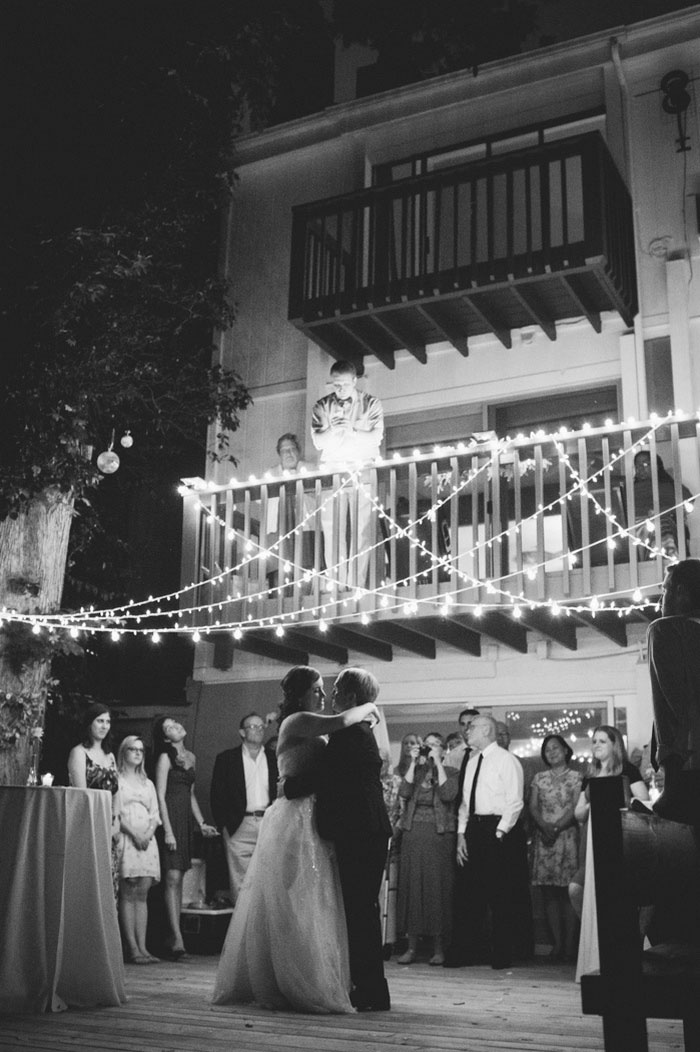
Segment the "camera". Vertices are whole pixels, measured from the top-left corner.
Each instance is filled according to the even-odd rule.
[[[419,747],[419,756],[429,757],[431,750],[431,746],[424,744]]]

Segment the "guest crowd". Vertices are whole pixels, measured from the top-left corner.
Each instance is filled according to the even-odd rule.
[[[436,731],[406,734],[401,743],[398,764],[392,769],[386,751],[382,782],[392,834],[381,900],[385,957],[395,952],[400,966],[426,958],[431,966],[458,967],[485,962],[500,970],[534,954],[531,885],[538,890],[555,961],[575,959],[584,882],[589,779],[622,773],[629,798],[650,799],[639,769],[629,762],[619,730],[601,725],[591,734],[592,760],[586,775],[574,764],[571,746],[560,734],[546,734],[541,747],[541,767],[526,786],[522,763],[510,752],[507,726],[470,707],[458,714],[458,730],[445,737]],[[249,712],[239,723],[240,744],[217,755],[209,794],[215,825],[206,823],[195,792],[196,756],[185,747],[186,729],[170,715],[153,722],[150,753],[152,780],[146,774],[146,748],[143,738],[130,734],[120,744],[116,760],[110,744],[111,718],[107,707],[94,703],[85,714],[81,742],[70,752],[69,773],[73,786],[110,790],[113,803],[112,867],[126,962],[146,965],[157,960],[146,946],[149,889],[162,880],[166,933],[159,947],[160,955],[175,961],[186,955],[180,922],[183,905],[183,876],[192,865],[194,835],[220,836],[228,870],[230,903],[235,905],[257,843],[262,820],[277,796],[278,770],[273,738],[263,741],[275,718]]]

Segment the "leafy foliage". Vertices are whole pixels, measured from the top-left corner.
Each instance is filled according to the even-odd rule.
[[[0,396],[0,515],[14,514],[48,486],[82,497],[101,480],[93,459],[128,427],[136,440],[128,468],[135,485],[158,476],[179,457],[200,449],[209,423],[217,422],[210,457],[228,459],[227,432],[234,430],[251,398],[235,372],[214,364],[214,336],[234,322],[233,294],[218,275],[218,247],[222,207],[236,187],[231,165],[231,140],[244,121],[257,126],[273,117],[290,44],[326,30],[320,8],[306,0],[202,0],[198,3],[120,0],[10,0],[7,20],[14,66],[10,72],[23,103],[14,146],[20,192],[11,220],[12,279],[6,323],[4,373]]]

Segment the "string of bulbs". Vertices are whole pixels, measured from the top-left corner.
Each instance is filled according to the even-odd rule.
[[[370,613],[358,608],[367,599],[385,615],[394,612],[412,616],[424,611],[448,615],[464,610],[478,617],[492,609],[509,613],[518,620],[525,610],[548,609],[554,617],[580,612],[615,611],[619,617],[629,616],[634,610],[656,605],[644,596],[645,589],[658,590],[658,583],[572,599],[532,600],[506,586],[507,581],[524,573],[530,580],[564,558],[572,570],[581,556],[601,543],[600,539],[499,576],[483,577],[468,573],[457,563],[471,559],[476,566],[482,553],[521,531],[524,525],[559,509],[578,494],[607,519],[605,542],[609,549],[626,540],[636,548],[642,546],[661,566],[668,557],[662,548],[647,539],[656,532],[652,520],[645,521],[646,538],[620,523],[610,508],[603,506],[588,486],[623,459],[648,446],[658,429],[672,419],[682,419],[687,415],[678,411],[667,418],[652,417],[644,434],[585,479],[577,472],[561,441],[573,435],[565,429],[549,436],[542,432],[530,437],[538,443],[551,441],[572,482],[568,491],[495,535],[453,555],[441,555],[431,550],[416,534],[421,523],[434,520],[441,509],[492,470],[493,458],[461,475],[446,496],[435,499],[427,510],[402,527],[374,494],[368,494],[378,517],[384,520],[389,534],[344,561],[345,566],[395,539],[404,539],[427,559],[430,565],[393,582],[383,580],[374,588],[359,587],[340,598],[336,593],[340,563],[323,571],[308,570],[279,554],[320,514],[320,509],[360,483],[361,469],[349,470],[332,490],[293,527],[267,547],[242,534],[206,505],[194,486],[185,487],[184,493],[196,495],[203,517],[225,532],[228,541],[241,540],[244,555],[236,564],[165,595],[100,610],[82,608],[78,613],[28,614],[2,608],[0,620],[28,623],[36,634],[66,630],[75,639],[83,634],[108,633],[115,643],[126,635],[149,636],[154,644],[167,634],[187,634],[195,643],[212,632],[229,630],[238,641],[251,629],[274,629],[278,637],[284,635],[284,626],[302,619],[305,626],[316,625],[321,632],[355,614],[363,624],[371,623]],[[217,588],[228,584],[251,564],[261,567],[263,581],[265,563],[276,559],[287,576],[294,571],[298,582],[311,587],[317,577],[332,593],[310,606],[256,617],[251,610],[228,619],[217,618],[229,604],[246,608],[284,593],[289,588],[289,579],[271,588],[265,586],[247,595],[238,590],[208,602],[181,606],[183,598],[201,587]],[[413,588],[432,573],[442,571],[451,574],[453,585],[434,594],[406,597],[395,593]],[[483,457],[488,450],[460,445],[435,450],[435,455],[476,452]],[[664,510],[664,514],[691,510],[696,495]],[[470,590],[484,590],[493,600],[467,597]],[[498,455],[508,451],[511,439],[497,443]],[[421,450],[414,450],[414,457],[423,458]],[[176,609],[163,609],[178,601]]]

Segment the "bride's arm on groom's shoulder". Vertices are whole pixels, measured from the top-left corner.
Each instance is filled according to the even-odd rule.
[[[330,734],[362,722],[367,721],[374,725],[379,719],[379,712],[374,702],[359,705],[333,715],[324,715],[307,712],[298,712],[287,718],[285,724],[289,732],[302,737],[317,737],[321,735]]]

